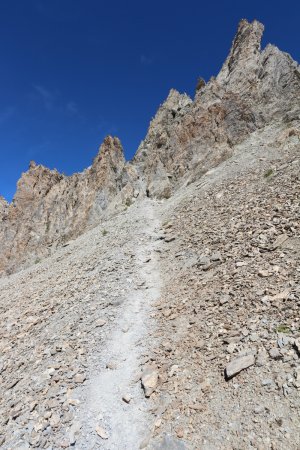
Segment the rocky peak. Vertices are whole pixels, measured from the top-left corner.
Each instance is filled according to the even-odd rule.
[[[31,160],[29,164],[29,169],[34,168],[37,166],[36,162],[32,160]]]
[[[167,98],[163,104],[161,109],[164,110],[173,111],[179,110],[177,109],[182,108],[191,103],[192,101],[188,95],[184,93],[184,94],[179,93],[176,89],[171,89],[169,93]]]
[[[166,124],[170,124],[173,123],[175,118],[181,116],[188,105],[192,104],[192,99],[186,94],[180,94],[176,89],[171,89],[167,98],[159,108],[155,116],[151,121],[145,140],[141,142],[134,159],[135,162],[143,161],[148,153],[148,150],[152,150],[153,143],[155,140],[155,147],[160,148],[166,144],[167,139],[166,130]]]
[[[107,136],[100,148],[99,152],[90,168],[80,173],[69,176],[62,175],[56,170],[51,170],[41,165],[31,162],[28,171],[23,173],[17,185],[17,191],[10,206],[4,200],[0,199],[0,217],[5,216],[5,220],[0,227],[0,273],[4,270],[10,272],[15,270],[17,266],[29,263],[48,254],[50,247],[55,247],[78,235],[99,221],[99,216],[103,215],[105,211],[117,196],[120,189],[120,178],[124,167],[125,161],[122,145],[118,138]]]
[[[250,23],[243,19],[238,26],[238,30],[233,42],[229,55],[216,79],[217,86],[212,88],[219,91],[223,89],[221,96],[224,96],[224,92],[231,92],[239,95],[242,100],[247,102],[257,116],[257,125],[263,117],[263,124],[279,114],[283,117],[283,112],[294,109],[292,105],[299,105],[300,93],[300,72],[298,63],[293,60],[290,55],[279,50],[276,46],[268,44],[265,49],[261,52],[261,40],[264,29],[264,26],[256,20]],[[207,90],[210,91],[213,86],[209,86]]]
[[[44,198],[52,187],[59,182],[64,176],[56,170],[51,170],[47,168],[42,165],[38,165],[32,162],[31,161],[28,172],[23,173],[20,179],[17,184],[17,190],[13,200],[14,207],[22,209],[29,206],[36,199],[40,198]]]
[[[107,136],[100,147],[98,154],[95,158],[92,165],[91,170],[92,173],[98,173],[101,177],[101,174],[106,174],[109,172],[120,173],[125,163],[124,151],[120,141],[117,137]]]
[[[140,173],[145,181],[145,187],[149,195],[159,197],[169,196],[178,180],[190,175],[194,178],[231,155],[233,147],[244,139],[251,133],[274,120],[282,121],[286,115],[299,117],[300,84],[299,67],[290,56],[271,45],[261,52],[261,42],[264,26],[256,20],[250,23],[246,20],[241,20],[228,57],[218,76],[207,83],[201,82],[196,92],[195,101],[173,89],[166,100],[160,107],[155,117],[151,122],[145,140],[141,143],[134,161],[139,165]]]
[[[92,215],[96,217],[108,208],[109,204],[118,193],[120,189],[121,180],[120,179],[125,163],[124,151],[120,141],[117,137],[107,136],[100,147],[98,154],[94,160],[89,174],[87,175],[89,184],[95,193],[95,204],[91,206]]]
[[[0,196],[0,221],[3,216],[8,206],[8,202],[3,198],[5,197]]]
[[[244,19],[240,21],[237,32],[232,44],[230,52],[217,78],[218,83],[235,87],[235,90],[248,87],[255,79],[257,75],[257,69],[260,56],[261,42],[264,26],[259,22],[255,20],[250,23]]]

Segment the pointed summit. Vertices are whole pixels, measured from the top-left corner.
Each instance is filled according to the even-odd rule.
[[[217,78],[218,83],[232,86],[233,85],[241,88],[241,81],[244,85],[244,88],[255,79],[257,71],[258,62],[260,57],[261,41],[264,29],[264,25],[255,20],[250,23],[247,20],[243,19],[239,23],[237,32],[232,44],[230,52]]]
[[[123,167],[125,163],[125,160],[123,148],[120,139],[109,135],[105,137],[105,138],[99,149],[98,155],[95,158],[93,162],[92,169],[91,167],[92,172],[101,172],[105,171],[109,168],[115,172],[119,172]]]

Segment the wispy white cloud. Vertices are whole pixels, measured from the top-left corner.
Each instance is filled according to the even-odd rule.
[[[4,110],[0,112],[0,125],[4,124],[8,120],[15,114],[16,108],[12,106],[9,106],[4,109]]]
[[[79,110],[77,104],[73,101],[69,101],[66,105],[66,111],[68,114],[76,116],[76,115],[80,115]]]
[[[46,110],[51,111],[54,109],[54,105],[56,96],[56,94],[47,89],[43,86],[39,85],[33,85],[33,87],[35,91],[41,99]]]
[[[45,109],[50,112],[56,112],[62,114],[66,114],[70,116],[76,116],[82,118],[79,108],[75,101],[72,100],[65,102],[62,100],[59,91],[55,90],[51,90],[41,85],[33,84],[34,93],[41,101]]]
[[[108,121],[104,119],[100,119],[97,127],[103,135],[113,135],[117,134],[118,130],[117,126],[115,124]]]
[[[143,65],[147,66],[153,64],[154,61],[152,57],[147,56],[143,54],[143,55],[140,56],[140,63]]]

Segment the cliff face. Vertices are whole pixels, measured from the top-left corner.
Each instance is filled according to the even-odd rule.
[[[138,149],[132,162],[126,164],[120,140],[107,136],[91,167],[82,173],[68,177],[31,162],[28,172],[21,176],[13,203],[9,205],[0,196],[0,273],[11,272],[48,254],[55,247],[78,235],[123,204],[128,205],[139,196],[169,198],[180,183],[192,181],[231,155],[235,147],[253,132],[273,123],[284,124],[287,128],[300,126],[300,72],[298,64],[287,54],[270,45],[261,51],[261,39],[264,26],[255,20],[252,24],[243,19],[240,23],[229,54],[218,76],[207,83],[199,83],[194,101],[186,95],[172,90],[152,121],[147,134]]]

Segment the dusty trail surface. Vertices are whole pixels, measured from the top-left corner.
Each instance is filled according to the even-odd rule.
[[[141,355],[145,347],[142,342],[147,338],[151,324],[151,314],[153,302],[160,297],[160,274],[155,251],[160,246],[156,234],[159,228],[159,222],[155,215],[153,204],[149,201],[144,203],[144,208],[138,212],[143,214],[137,221],[131,241],[128,246],[130,255],[134,260],[135,273],[133,278],[127,279],[128,283],[132,286],[123,302],[123,306],[115,320],[114,326],[107,338],[104,348],[100,350],[99,360],[100,370],[92,368],[91,377],[83,391],[83,407],[81,412],[83,427],[83,432],[78,442],[79,448],[88,449],[99,448],[99,438],[94,432],[99,424],[107,431],[108,439],[101,442],[101,449],[138,449],[149,433],[147,420],[148,408],[139,381],[140,375]]]

